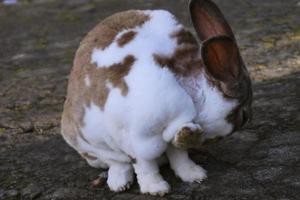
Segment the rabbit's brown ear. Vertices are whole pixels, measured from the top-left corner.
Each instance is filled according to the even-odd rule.
[[[209,38],[221,35],[225,35],[230,37],[234,39],[234,35],[230,27],[225,18],[215,3],[214,3],[210,0],[191,0],[190,3],[190,12],[193,24],[196,31],[200,40],[203,41],[207,40]]]
[[[203,43],[201,52],[203,61],[207,72],[214,78],[220,81],[226,82],[238,79],[238,76],[243,64],[240,56],[238,48],[235,42],[230,37],[224,36],[220,36],[218,37],[214,37],[207,40]]]
[[[235,42],[232,38],[225,36],[221,36],[217,37],[214,37],[207,40],[203,43],[201,52],[205,69],[208,75],[213,78],[220,83],[221,90],[228,96],[233,97],[237,97],[242,96],[247,89],[247,83],[246,79],[248,79],[245,70],[244,72],[245,67],[240,55],[239,50]]]

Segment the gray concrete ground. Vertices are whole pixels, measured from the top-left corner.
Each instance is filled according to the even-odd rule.
[[[112,193],[106,186],[99,188],[91,188],[90,183],[101,171],[90,167],[64,142],[59,134],[59,122],[66,91],[67,80],[75,50],[83,36],[101,19],[117,11],[135,8],[143,9],[162,8],[172,11],[182,22],[191,28],[187,10],[187,0],[85,0],[69,0],[65,1],[51,0],[22,0],[19,4],[8,6],[0,5],[0,199],[135,199],[170,199],[174,200],[189,199],[207,200],[212,199],[295,200],[300,198],[300,41],[300,5],[298,0],[216,0],[232,25],[254,83],[254,117],[252,122],[243,130],[224,140],[205,149],[201,152],[191,152],[193,159],[208,170],[208,179],[201,184],[182,183],[171,171],[168,166],[162,167],[162,173],[172,186],[172,192],[163,198],[140,195],[136,182],[129,191],[121,193]]]

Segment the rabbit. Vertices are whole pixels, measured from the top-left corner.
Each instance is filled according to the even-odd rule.
[[[180,179],[185,182],[196,182],[201,183],[207,176],[205,170],[189,158],[187,149],[200,147],[204,143],[215,138],[229,135],[243,126],[251,118],[251,107],[252,97],[251,80],[241,57],[233,32],[218,7],[211,0],[190,0],[190,7],[191,17],[198,39],[169,12],[164,10],[131,10],[117,13],[103,20],[83,39],[76,53],[68,84],[67,93],[61,124],[63,137],[69,145],[75,149],[92,167],[108,169],[108,176],[107,183],[110,189],[116,192],[123,191],[129,188],[133,181],[135,172],[141,193],[146,193],[154,195],[164,195],[170,191],[170,187],[160,174],[158,161],[163,155],[167,156],[171,168]]]

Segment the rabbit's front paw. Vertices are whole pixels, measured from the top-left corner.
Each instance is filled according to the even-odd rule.
[[[184,149],[191,148],[195,148],[199,147],[203,139],[203,131],[200,125],[192,123],[188,123],[182,126],[182,127],[177,133],[174,138],[172,142],[172,144],[176,147]]]
[[[177,175],[185,182],[195,182],[200,183],[205,179],[207,178],[206,171],[200,166],[193,163],[189,163],[185,165],[184,165],[177,171]]]
[[[164,180],[162,178],[159,174],[154,174],[150,175],[147,175],[144,179],[139,181],[139,182],[141,193],[148,193],[152,195],[156,195],[163,196],[169,192],[170,188],[169,184]]]
[[[110,189],[113,191],[117,192],[124,191],[130,188],[131,183],[132,185],[133,179],[133,169],[131,165],[129,164],[120,164],[116,165],[113,165],[109,168],[108,175],[107,183]]]

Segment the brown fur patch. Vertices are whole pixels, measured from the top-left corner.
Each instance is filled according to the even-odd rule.
[[[99,48],[104,49],[112,43],[115,38],[117,34],[124,30],[134,28],[142,25],[151,18],[140,11],[132,10],[123,12],[117,13],[105,19],[100,23],[93,28],[81,42],[79,47],[76,53],[76,56],[74,62],[74,67],[78,67],[82,68],[88,63],[90,62],[91,53],[94,48]]]
[[[117,41],[117,42],[119,46],[119,47],[123,47],[124,46],[130,42],[134,39],[137,33],[138,32],[132,31],[128,31],[130,32],[127,32],[122,35],[121,36]]]
[[[184,29],[182,29],[172,34],[173,39],[174,38],[177,38],[177,41],[178,45],[185,44],[197,44],[197,40],[195,38],[192,33]]]
[[[82,73],[78,73],[73,70],[69,80],[73,83],[69,84],[68,91],[68,95],[64,107],[62,126],[66,124],[72,124],[74,127],[61,127],[64,129],[64,133],[72,132],[76,132],[82,139],[88,142],[85,138],[81,132],[80,128],[77,126],[84,126],[84,120],[83,122],[84,112],[84,106],[89,106],[94,103],[102,109],[104,108],[107,98],[109,94],[109,90],[106,85],[107,83],[111,83],[113,87],[120,89],[122,95],[126,96],[128,92],[128,87],[124,79],[124,78],[129,72],[131,68],[135,61],[134,55],[127,55],[121,63],[114,64],[108,67],[103,67],[99,68],[94,64],[89,64],[84,68]],[[86,86],[85,79],[87,76],[90,81],[90,85]],[[71,138],[69,139],[75,140],[75,138]]]
[[[197,148],[201,143],[203,139],[203,130],[198,130],[194,131],[192,130],[188,127],[183,127],[176,135],[174,140],[172,142],[173,145],[179,148],[185,149],[192,148]]]
[[[84,106],[89,106],[92,101],[102,109],[104,108],[109,93],[109,89],[105,86],[107,82],[112,84],[112,86],[120,89],[123,96],[127,95],[128,91],[128,87],[124,79],[124,78],[129,72],[135,60],[133,56],[129,55],[121,62],[108,67],[103,67],[99,68],[94,64],[91,63],[91,55],[94,48],[99,48],[104,49],[114,40],[117,34],[123,30],[141,26],[151,18],[140,11],[131,10],[115,14],[105,19],[92,30],[87,35],[82,41],[76,53],[72,70],[69,79],[67,98],[64,105],[64,111],[62,117],[62,131],[65,138],[76,147],[77,142],[76,138],[79,136],[85,140],[80,130],[83,125],[84,110]],[[86,86],[85,81],[87,75],[90,81],[90,86]]]
[[[184,76],[188,76],[193,72],[196,70],[200,69],[202,65],[202,61],[199,54],[199,49],[197,41],[192,34],[188,31],[184,29],[179,30],[179,31],[172,34],[171,37],[176,38],[178,46],[173,55],[169,56],[160,55],[156,54],[153,55],[155,62],[161,66],[162,67],[167,67],[173,72],[176,74]]]
[[[128,54],[121,63],[114,64],[108,67],[102,67],[100,68],[93,64],[86,66],[85,71],[85,76],[81,77],[82,84],[84,84],[82,94],[83,92],[83,98],[86,105],[90,105],[92,101],[102,109],[104,108],[109,92],[109,90],[106,85],[107,83],[111,83],[113,87],[120,89],[122,96],[126,96],[128,92],[128,87],[124,79],[124,78],[129,72],[135,60],[134,56]],[[91,82],[90,86],[85,86],[84,80],[87,75]]]

